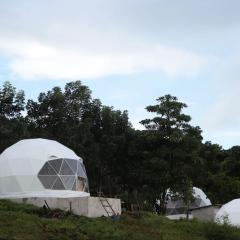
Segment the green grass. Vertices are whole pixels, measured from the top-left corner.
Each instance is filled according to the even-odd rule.
[[[188,222],[184,220],[178,221],[171,221],[165,218],[148,213],[144,213],[142,217],[136,217],[129,214],[123,214],[119,220],[104,218],[99,218],[93,219],[75,216],[61,211],[49,211],[29,205],[13,203],[9,201],[0,201],[0,240],[7,239],[22,239],[26,240],[31,239],[37,240],[56,239],[106,240],[145,240],[149,239],[170,240],[240,240],[240,229],[225,225],[221,226],[213,223],[205,223],[194,220]]]

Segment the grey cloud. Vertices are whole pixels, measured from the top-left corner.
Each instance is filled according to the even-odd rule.
[[[204,0],[200,1],[184,0],[180,1],[146,0],[124,0],[120,1],[106,0],[79,1],[75,0],[66,1],[66,0],[37,1],[30,0],[26,1],[11,1],[11,0],[1,6],[0,13],[1,17],[0,22],[1,29],[8,31],[11,29],[31,37],[41,37],[48,40],[55,39],[54,41],[64,42],[64,40],[73,42],[82,41],[93,41],[102,43],[109,43],[111,39],[128,41],[129,37],[139,41],[161,42],[182,45],[193,42],[205,44],[207,45],[210,40],[220,44],[232,39],[232,29],[239,32],[240,14],[239,15],[240,2],[236,0],[229,1],[223,0]],[[222,39],[223,32],[225,32],[224,39]]]
[[[208,131],[222,128],[240,127],[239,123],[240,115],[238,104],[240,81],[239,63],[240,57],[240,1],[236,0],[123,0],[92,0],[88,1],[78,0],[9,0],[0,2],[0,52],[10,58],[10,66],[15,73],[31,78],[37,75],[48,78],[69,77],[74,79],[81,75],[80,67],[84,68],[84,76],[92,78],[112,74],[119,74],[123,73],[130,74],[143,71],[160,71],[177,76],[192,72],[197,73],[204,72],[216,86],[213,96],[217,97],[206,118],[204,127]],[[136,124],[142,113],[137,114]]]

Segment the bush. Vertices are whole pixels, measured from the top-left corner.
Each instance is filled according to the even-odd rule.
[[[238,229],[237,228],[225,223],[226,224],[221,225],[214,223],[207,223],[209,224],[205,224],[205,235],[208,240],[239,240],[240,238],[240,230]]]

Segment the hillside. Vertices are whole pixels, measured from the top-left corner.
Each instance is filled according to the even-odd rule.
[[[147,213],[140,217],[134,216],[129,214],[125,214],[119,219],[109,219],[105,218],[91,219],[76,216],[60,211],[49,211],[29,205],[17,204],[7,201],[0,201],[0,239],[49,239],[71,239],[98,240],[102,239],[121,240],[145,240],[149,239],[172,240],[240,240],[240,229],[235,228],[228,226],[221,226],[211,223],[204,223],[196,221],[171,221],[166,218]]]

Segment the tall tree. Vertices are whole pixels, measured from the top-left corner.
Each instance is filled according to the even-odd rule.
[[[3,117],[10,119],[12,118],[16,118],[21,116],[21,112],[24,110],[25,100],[25,96],[24,91],[20,90],[21,91],[17,91],[16,89],[10,82],[6,81],[5,83],[4,81],[2,88],[0,88],[0,116]]]
[[[160,201],[160,212],[164,214],[166,205],[167,194],[168,188],[169,190],[185,194],[190,191],[187,191],[191,186],[189,179],[190,170],[193,166],[194,162],[198,160],[197,151],[201,143],[201,131],[199,127],[194,127],[189,124],[191,117],[182,113],[183,109],[187,107],[186,103],[179,102],[176,97],[170,95],[166,95],[157,99],[158,104],[146,107],[147,111],[157,114],[154,118],[142,120],[141,123],[147,128],[149,136],[150,142],[148,150],[148,156],[145,161],[146,168],[151,171],[145,175],[149,177],[145,179],[149,182],[149,187],[152,191],[153,200],[158,198]]]
[[[25,106],[25,95],[22,90],[18,91],[16,89],[9,81],[4,82],[2,88],[0,85],[0,153],[7,147],[27,135],[26,128],[24,120],[22,116],[22,112]]]

